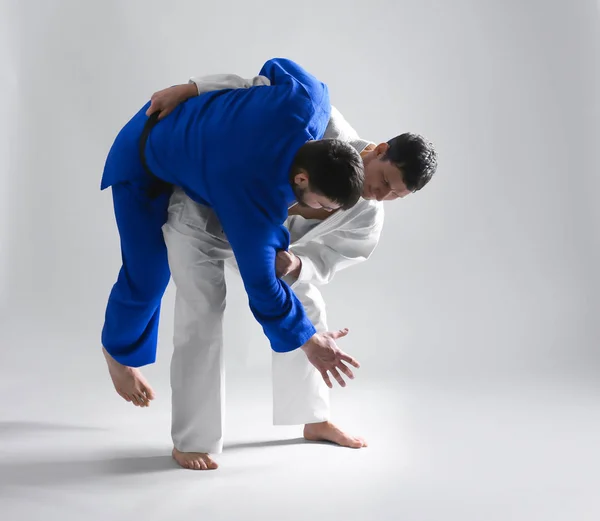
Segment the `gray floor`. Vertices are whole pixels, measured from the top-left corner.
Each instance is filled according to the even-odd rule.
[[[168,368],[163,362],[147,371],[160,396],[148,410],[135,409],[112,393],[101,356],[63,356],[58,337],[16,350],[3,348],[0,368],[0,519],[9,521],[62,519],[109,520],[143,519],[276,520],[291,519],[439,521],[597,521],[600,517],[600,448],[600,389],[585,382],[529,381],[481,382],[468,384],[398,381],[389,377],[377,382],[359,378],[348,389],[334,392],[335,421],[369,440],[369,449],[352,450],[302,442],[300,428],[274,427],[270,424],[270,393],[263,374],[253,378],[229,375],[226,449],[218,459],[221,468],[213,473],[179,470],[170,458]],[[46,349],[58,356],[41,360],[39,353]]]

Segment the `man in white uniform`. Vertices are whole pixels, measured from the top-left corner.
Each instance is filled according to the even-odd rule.
[[[171,367],[171,380],[173,409],[172,430],[174,445],[173,455],[182,467],[196,469],[215,469],[218,464],[208,455],[221,453],[223,444],[224,390],[222,340],[222,321],[225,303],[224,264],[237,269],[234,256],[214,212],[208,207],[197,204],[177,188],[171,198],[168,221],[163,230],[169,254],[169,263],[176,288],[174,352]],[[407,133],[379,145],[361,139],[339,111],[332,106],[331,118],[324,137],[346,140],[361,154],[365,168],[363,198],[351,209],[332,212],[296,206],[290,208],[286,226],[290,233],[290,250],[276,255],[276,273],[291,286],[318,332],[327,331],[325,303],[317,286],[330,282],[337,271],[359,263],[369,258],[378,243],[384,220],[383,201],[401,198],[424,187],[437,170],[437,155],[431,143],[420,136]],[[347,434],[330,422],[328,387],[332,387],[328,373],[319,374],[301,349],[286,353],[272,353],[273,425],[304,424],[304,437],[310,440],[325,440],[356,449],[367,445],[364,440]],[[187,85],[178,85],[155,93],[147,113],[159,112],[161,119],[186,99],[212,90],[269,86],[268,79],[261,76],[245,79],[233,74],[193,77]],[[137,397],[133,404],[147,406],[154,394],[147,382],[139,375],[130,381],[119,383],[128,387],[126,394]],[[333,376],[342,387],[346,384],[337,371]],[[348,332],[340,331],[338,339]]]

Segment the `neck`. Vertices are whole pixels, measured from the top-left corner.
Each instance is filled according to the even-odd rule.
[[[376,149],[376,145],[370,144],[360,153],[361,158],[363,159],[363,163],[365,168],[371,158],[369,157],[372,151]],[[363,190],[362,196],[364,197],[365,193]]]

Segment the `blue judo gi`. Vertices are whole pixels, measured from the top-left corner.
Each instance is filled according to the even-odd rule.
[[[331,111],[328,88],[293,61],[273,58],[259,72],[271,80],[271,85],[211,92],[189,99],[160,121],[150,131],[144,150],[148,168],[159,180],[182,187],[193,200],[213,208],[232,247],[248,297],[251,311],[262,327],[274,351],[286,352],[300,347],[316,332],[301,304],[287,284],[275,276],[275,253],[289,247],[289,233],[283,225],[289,206],[296,200],[288,179],[296,151],[309,140],[321,139],[328,123]],[[102,343],[110,355],[123,365],[137,367],[155,362],[161,300],[170,278],[166,247],[161,229],[167,218],[169,192],[153,198],[147,194],[153,179],[144,170],[139,154],[140,137],[146,121],[147,103],[120,131],[107,156],[100,189],[112,187],[114,210],[121,243],[122,266],[109,297],[102,334]]]

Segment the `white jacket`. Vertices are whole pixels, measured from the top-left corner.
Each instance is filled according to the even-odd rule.
[[[290,232],[291,240],[290,251],[301,259],[302,265],[298,280],[286,280],[297,293],[302,284],[321,285],[330,282],[336,273],[340,270],[364,261],[370,257],[378,243],[383,225],[384,216],[383,203],[372,200],[365,200],[361,198],[355,206],[348,210],[339,210],[323,221],[306,219],[295,215],[288,218],[285,224]],[[229,88],[245,88],[270,85],[269,79],[261,75],[247,80],[235,74],[221,74],[192,78],[188,81],[196,85],[199,93]],[[370,142],[361,139],[353,128],[336,108],[332,107],[331,117],[324,137],[339,139],[350,143],[360,154]]]

